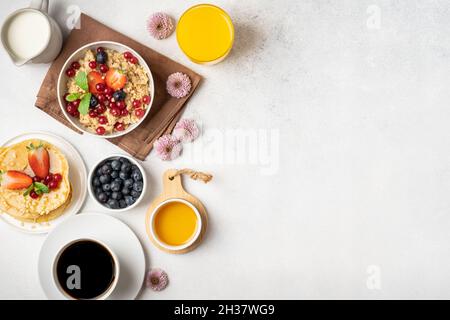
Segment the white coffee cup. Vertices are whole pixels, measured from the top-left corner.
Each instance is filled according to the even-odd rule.
[[[54,60],[57,56],[62,48],[63,38],[61,30],[55,20],[48,15],[48,0],[31,0],[30,7],[17,10],[10,14],[5,20],[1,28],[1,41],[3,46],[12,60],[17,66],[21,66],[27,63],[48,63]]]
[[[111,256],[113,260],[114,264],[114,279],[108,288],[100,295],[94,298],[94,300],[104,300],[108,298],[112,294],[116,287],[119,280],[120,271],[120,267],[119,260],[115,253],[111,249],[111,248],[101,241],[93,238],[80,238],[71,241],[62,246],[57,252],[53,261],[52,268],[52,273],[53,283],[63,296],[70,300],[77,300],[67,293],[61,285],[58,279],[57,270],[58,262],[63,252],[72,245],[78,242],[86,241],[95,242],[99,244],[107,250]]]

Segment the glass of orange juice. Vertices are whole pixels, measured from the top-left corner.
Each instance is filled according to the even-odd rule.
[[[230,16],[222,9],[216,6],[209,4],[200,4],[190,8],[184,12],[178,22],[176,32],[178,44],[187,57],[194,62],[200,64],[214,64],[224,60],[231,50],[234,40],[234,28]]]

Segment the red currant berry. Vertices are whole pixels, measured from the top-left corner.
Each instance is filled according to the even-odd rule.
[[[99,92],[104,92],[104,91],[106,87],[107,86],[103,83],[97,83],[95,87],[98,93]]]
[[[53,176],[51,173],[49,174],[44,178],[43,182],[46,186],[47,185],[52,181],[53,181]]]
[[[117,122],[114,127],[116,127],[114,128],[118,131],[123,131],[125,128],[124,124],[119,122]]]
[[[72,68],[70,68],[66,70],[66,74],[68,77],[72,77],[75,76],[75,70]]]
[[[132,56],[129,60],[129,62],[133,64],[137,64],[138,63],[138,59],[137,58],[133,56],[133,58]]]
[[[130,112],[126,109],[122,109],[121,112],[121,116],[127,116],[129,113]]]
[[[141,105],[141,101],[136,99],[134,99],[132,103],[132,106],[137,109],[138,107],[139,109]]]
[[[99,67],[100,72],[102,73],[106,73],[109,69],[107,65],[103,64],[102,63]]]
[[[76,61],[71,64],[71,68],[76,69],[74,70],[78,70],[80,67],[80,63]]]
[[[37,176],[35,176],[32,178],[33,182],[40,182],[43,180]]]
[[[107,117],[105,116],[99,116],[98,118],[98,122],[103,125],[108,123]]]
[[[66,110],[70,115],[74,115],[75,111],[77,111],[77,108],[71,103],[70,103],[66,106]]]
[[[97,100],[101,103],[103,103],[106,99],[104,94],[98,94],[97,96]]]
[[[112,95],[114,91],[112,88],[106,87],[104,90],[104,94],[107,95],[113,96]]]
[[[97,65],[96,61],[90,61],[89,64],[88,64],[91,69],[95,69]]]
[[[117,107],[114,107],[110,109],[111,116],[112,114],[115,117],[119,117],[121,114],[120,108],[119,110]]]
[[[149,95],[145,95],[142,99],[143,103],[147,105],[149,104],[151,100]]]
[[[71,103],[75,106],[74,107],[78,108],[79,105],[81,101],[82,100],[78,99],[76,100],[75,100]]]
[[[35,199],[39,198],[39,196],[34,190],[32,190],[29,195],[31,195],[29,196],[33,199]]]
[[[133,57],[133,54],[131,52],[127,51],[125,53],[124,51],[124,55],[123,53],[125,59],[128,60]]]
[[[80,113],[77,109],[72,115],[73,117],[78,118],[79,118],[80,114]]]
[[[141,118],[145,115],[145,110],[143,109],[136,109],[135,112],[136,117]]]
[[[117,101],[116,104],[117,107],[122,110],[126,108],[126,105],[124,101],[120,100],[121,101]]]
[[[103,52],[104,50],[104,48],[102,47],[98,47],[96,50],[97,53]]]
[[[97,114],[102,114],[106,111],[106,107],[102,105],[99,105],[95,110]]]
[[[57,181],[53,180],[49,182],[48,187],[52,190],[58,188],[59,183]]]
[[[92,109],[92,110],[89,111],[89,117],[94,118],[96,118],[98,114],[97,113],[96,111]]]
[[[104,135],[106,130],[105,129],[104,127],[100,126],[98,128],[97,126],[96,133],[99,135]]]
[[[60,182],[62,181],[62,175],[58,173],[57,173],[53,175],[53,180],[59,183]]]

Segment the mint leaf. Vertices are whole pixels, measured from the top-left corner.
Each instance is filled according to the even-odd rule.
[[[26,190],[23,194],[24,197],[29,195],[30,193],[34,188],[34,183],[32,183]]]
[[[71,102],[76,100],[80,98],[81,94],[79,93],[73,93],[69,94],[66,98],[66,101]]]
[[[39,182],[35,182],[34,185],[34,189],[36,193],[40,195],[40,194],[45,193],[49,193],[50,190],[49,189],[45,184]]]
[[[91,95],[91,93],[88,93],[84,95],[79,105],[78,110],[80,113],[81,114],[85,115],[88,114],[89,110]]]
[[[79,87],[85,91],[88,91],[88,82],[86,73],[82,71],[81,71],[79,72],[78,72],[75,78],[75,81],[78,87]]]

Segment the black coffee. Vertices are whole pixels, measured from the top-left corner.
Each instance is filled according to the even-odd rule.
[[[67,247],[61,254],[57,262],[56,271],[58,280],[60,285],[67,294],[76,299],[93,299],[99,296],[109,289],[115,278],[115,264],[112,255],[104,246],[97,242],[89,240],[80,240]]]

